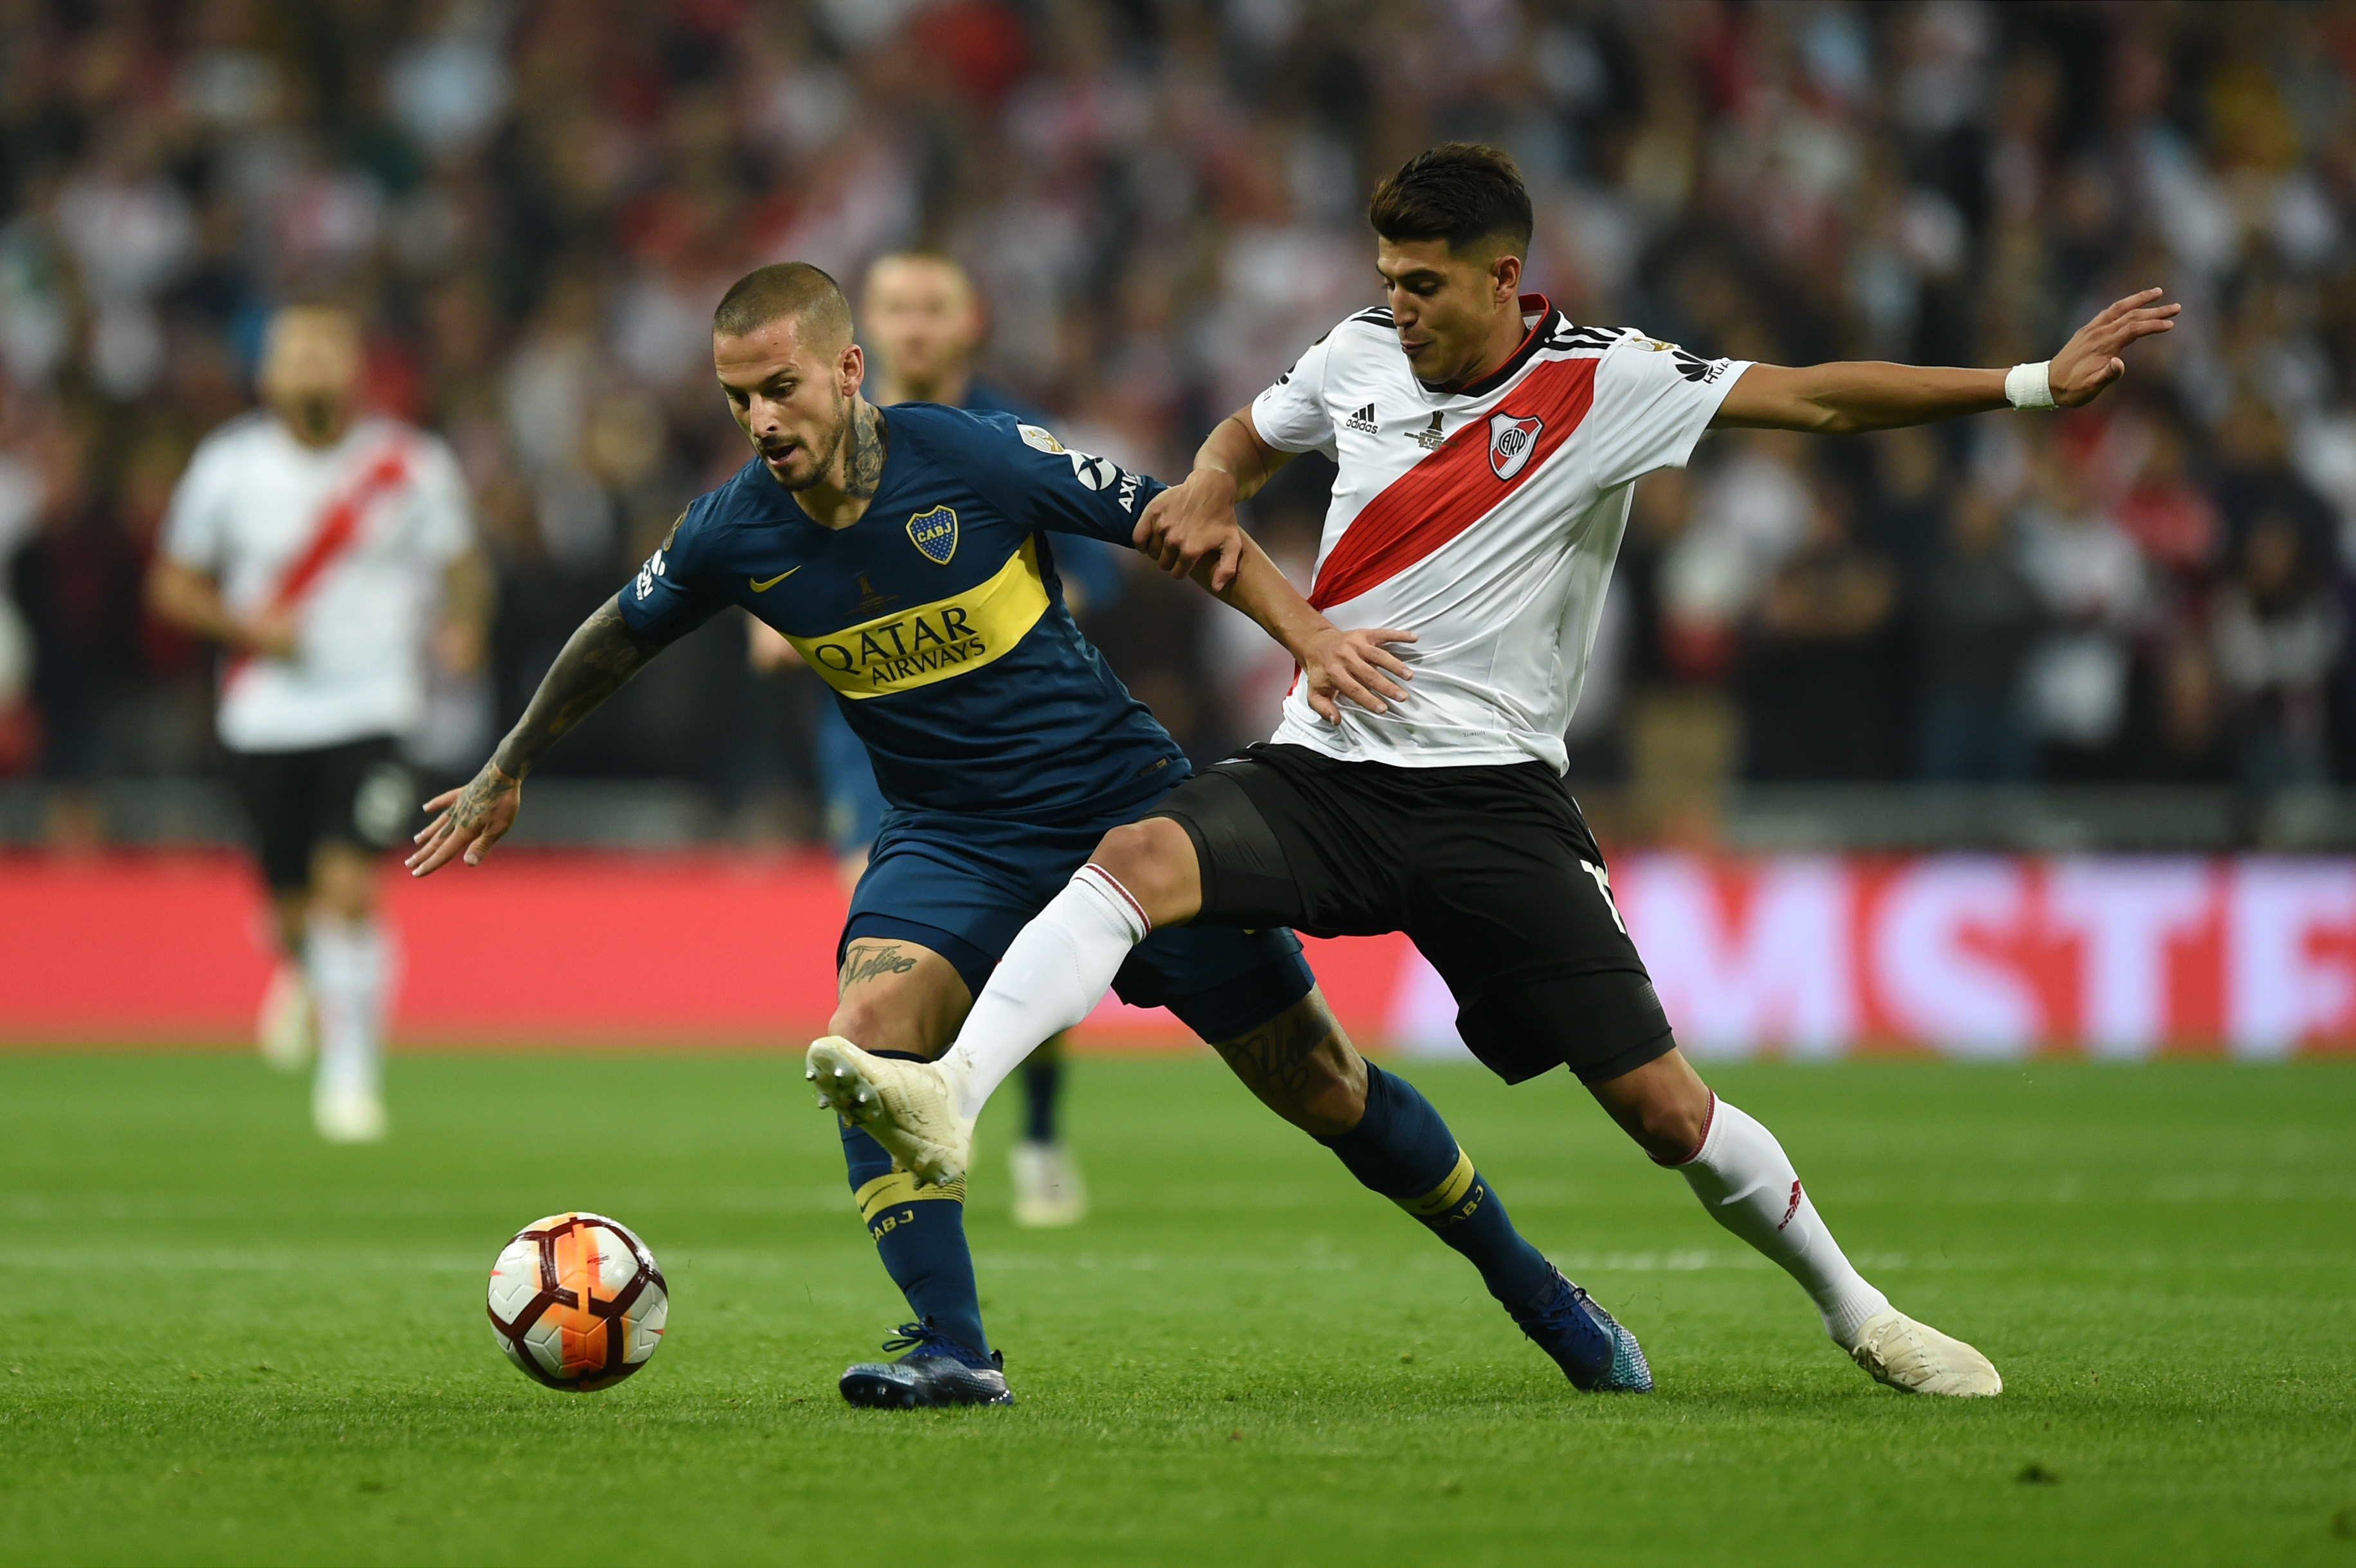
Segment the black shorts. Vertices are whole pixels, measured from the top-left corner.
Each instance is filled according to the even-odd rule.
[[[1612,899],[1602,856],[1563,781],[1541,763],[1420,768],[1335,760],[1303,746],[1258,744],[1173,790],[1150,814],[1175,820],[1192,838],[1200,862],[1204,923],[1250,928],[1285,925],[1318,937],[1407,932],[1448,984],[1459,1005],[1458,1029],[1472,1053],[1511,1083],[1564,1064],[1590,1084],[1617,1077],[1665,1054],[1676,1043],[1646,971]]]
[[[273,891],[294,891],[310,884],[312,854],[318,844],[334,840],[377,851],[388,847],[420,825],[419,797],[413,777],[399,759],[395,739],[383,735],[314,749],[272,752],[228,752],[228,772],[252,824],[257,854],[267,882]]]

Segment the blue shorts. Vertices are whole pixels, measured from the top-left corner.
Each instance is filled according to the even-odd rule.
[[[1064,887],[1106,832],[1151,810],[1151,801],[1082,826],[1060,827],[937,812],[891,811],[873,843],[838,947],[838,964],[853,939],[906,940],[943,954],[978,996],[1012,938]],[[1165,1006],[1199,1036],[1214,1042],[1239,1037],[1294,1004],[1315,985],[1298,940],[1290,930],[1183,926],[1154,930],[1130,955],[1113,982],[1117,993],[1132,1006]]]

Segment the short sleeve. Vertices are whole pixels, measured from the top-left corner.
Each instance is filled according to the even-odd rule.
[[[465,553],[476,542],[471,499],[462,468],[451,448],[444,442],[430,438],[423,443],[418,466],[419,541],[423,554],[435,564],[443,564]]]
[[[1612,489],[1661,467],[1683,467],[1731,387],[1749,366],[1749,361],[1706,360],[1678,347],[1630,331],[1612,343],[1598,364],[1593,406],[1587,421],[1593,445],[1594,481],[1600,489]]]
[[[1251,422],[1263,441],[1279,450],[1294,453],[1316,450],[1333,456],[1336,434],[1323,396],[1332,338],[1331,333],[1314,344],[1252,401],[1250,408]]]
[[[638,634],[667,644],[696,629],[728,604],[706,580],[707,512],[701,510],[712,504],[708,497],[691,507],[618,596],[616,601],[624,621]]]
[[[218,573],[223,566],[225,513],[222,478],[225,466],[218,444],[201,444],[174,489],[160,532],[161,553],[177,563],[206,573]]]
[[[1168,486],[1150,477],[1126,469],[1111,460],[1066,446],[1044,426],[1021,423],[1010,413],[963,413],[965,452],[948,451],[937,455],[945,463],[959,468],[1011,518],[1026,527],[1089,537],[1126,548],[1132,546],[1134,527],[1145,505]]]

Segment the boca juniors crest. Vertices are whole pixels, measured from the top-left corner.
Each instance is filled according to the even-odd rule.
[[[958,525],[956,511],[946,506],[937,506],[926,511],[912,515],[906,525],[908,534],[916,547],[928,559],[937,564],[948,564],[956,552],[958,536]]]
[[[1535,416],[1516,416],[1502,411],[1491,416],[1489,453],[1493,469],[1501,480],[1510,480],[1524,467],[1534,451],[1544,426],[1543,420]]]

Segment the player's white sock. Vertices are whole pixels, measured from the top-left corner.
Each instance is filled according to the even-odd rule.
[[[1140,907],[1118,880],[1094,865],[1088,865],[1014,938],[969,1014],[950,1053],[965,1069],[950,1075],[958,1088],[959,1115],[975,1116],[995,1089],[1049,1037],[1081,1022],[1093,1009],[1132,950],[1151,929]]]
[[[1888,1307],[1888,1299],[1855,1270],[1821,1220],[1779,1141],[1761,1122],[1722,1100],[1716,1100],[1701,1148],[1677,1168],[1715,1220],[1789,1272],[1814,1300],[1832,1337],[1846,1349],[1853,1349],[1859,1327],[1869,1316]]]
[[[317,1099],[376,1101],[380,1095],[382,1025],[391,961],[387,939],[375,921],[350,922],[322,915],[312,921],[305,953],[318,1021],[319,1063],[315,1090]]]

